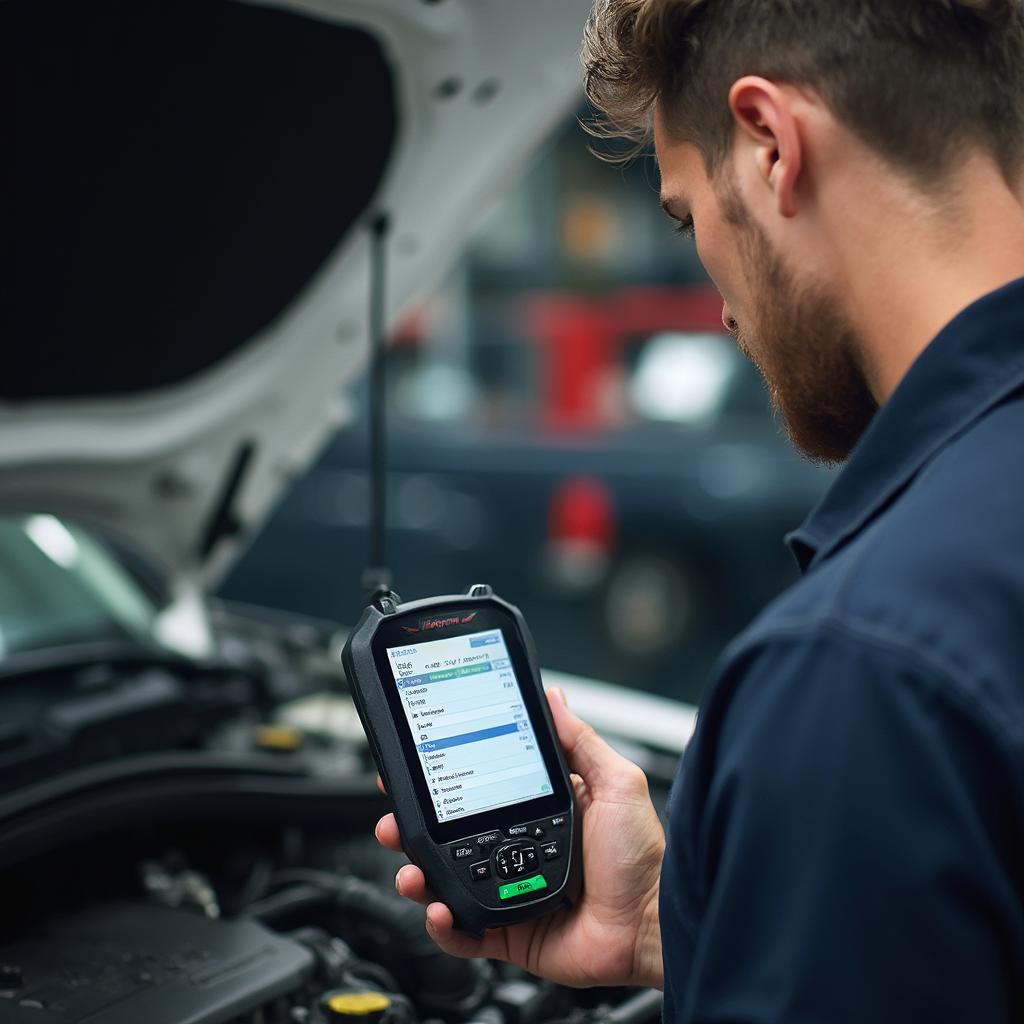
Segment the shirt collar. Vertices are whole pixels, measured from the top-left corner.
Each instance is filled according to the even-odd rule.
[[[941,448],[1024,382],[1024,277],[983,297],[958,314],[921,353],[887,402],[879,409],[842,471],[803,526],[785,538],[803,571],[820,562],[862,529],[907,486],[920,469]]]

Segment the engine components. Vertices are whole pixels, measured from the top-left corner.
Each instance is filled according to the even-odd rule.
[[[87,910],[51,918],[20,940],[0,945],[0,963],[6,966],[0,990],[0,1018],[8,1024],[132,1024],[224,1024],[258,1019],[269,1024],[291,1022],[290,1007],[307,1002],[306,985],[314,964],[314,956],[299,943],[275,934],[253,920],[220,921],[191,912],[143,904],[94,905]]]

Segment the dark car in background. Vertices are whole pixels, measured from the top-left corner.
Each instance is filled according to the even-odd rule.
[[[393,349],[388,490],[390,560],[398,590],[406,599],[459,591],[478,579],[490,583],[527,613],[546,666],[695,702],[717,652],[764,604],[795,577],[795,565],[781,542],[820,494],[828,475],[798,460],[774,427],[761,379],[721,328],[721,299],[707,286],[623,288],[604,295],[529,293],[508,310],[505,323],[475,334],[470,350],[456,361],[412,319]],[[360,417],[330,443],[311,471],[286,498],[221,590],[228,599],[284,608],[342,622],[355,621],[366,599],[359,582],[368,561],[369,489],[365,406]]]

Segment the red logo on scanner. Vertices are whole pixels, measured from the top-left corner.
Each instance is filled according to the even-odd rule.
[[[421,620],[418,627],[402,626],[403,631],[413,634],[429,630],[470,623],[478,613],[474,612],[464,616],[451,616],[436,618],[429,618]]]

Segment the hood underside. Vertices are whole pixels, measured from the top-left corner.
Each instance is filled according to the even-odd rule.
[[[322,441],[345,417],[344,390],[365,364],[368,342],[369,220],[384,211],[390,224],[385,289],[388,321],[437,284],[481,214],[576,100],[579,76],[575,54],[588,3],[583,0],[362,0],[294,0],[266,3],[211,0],[10,0],[0,4],[0,29],[14,45],[14,88],[3,91],[15,137],[14,187],[5,190],[12,233],[12,313],[5,334],[11,362],[0,379],[0,501],[6,510],[58,513],[97,525],[144,552],[167,571],[212,583]]]

